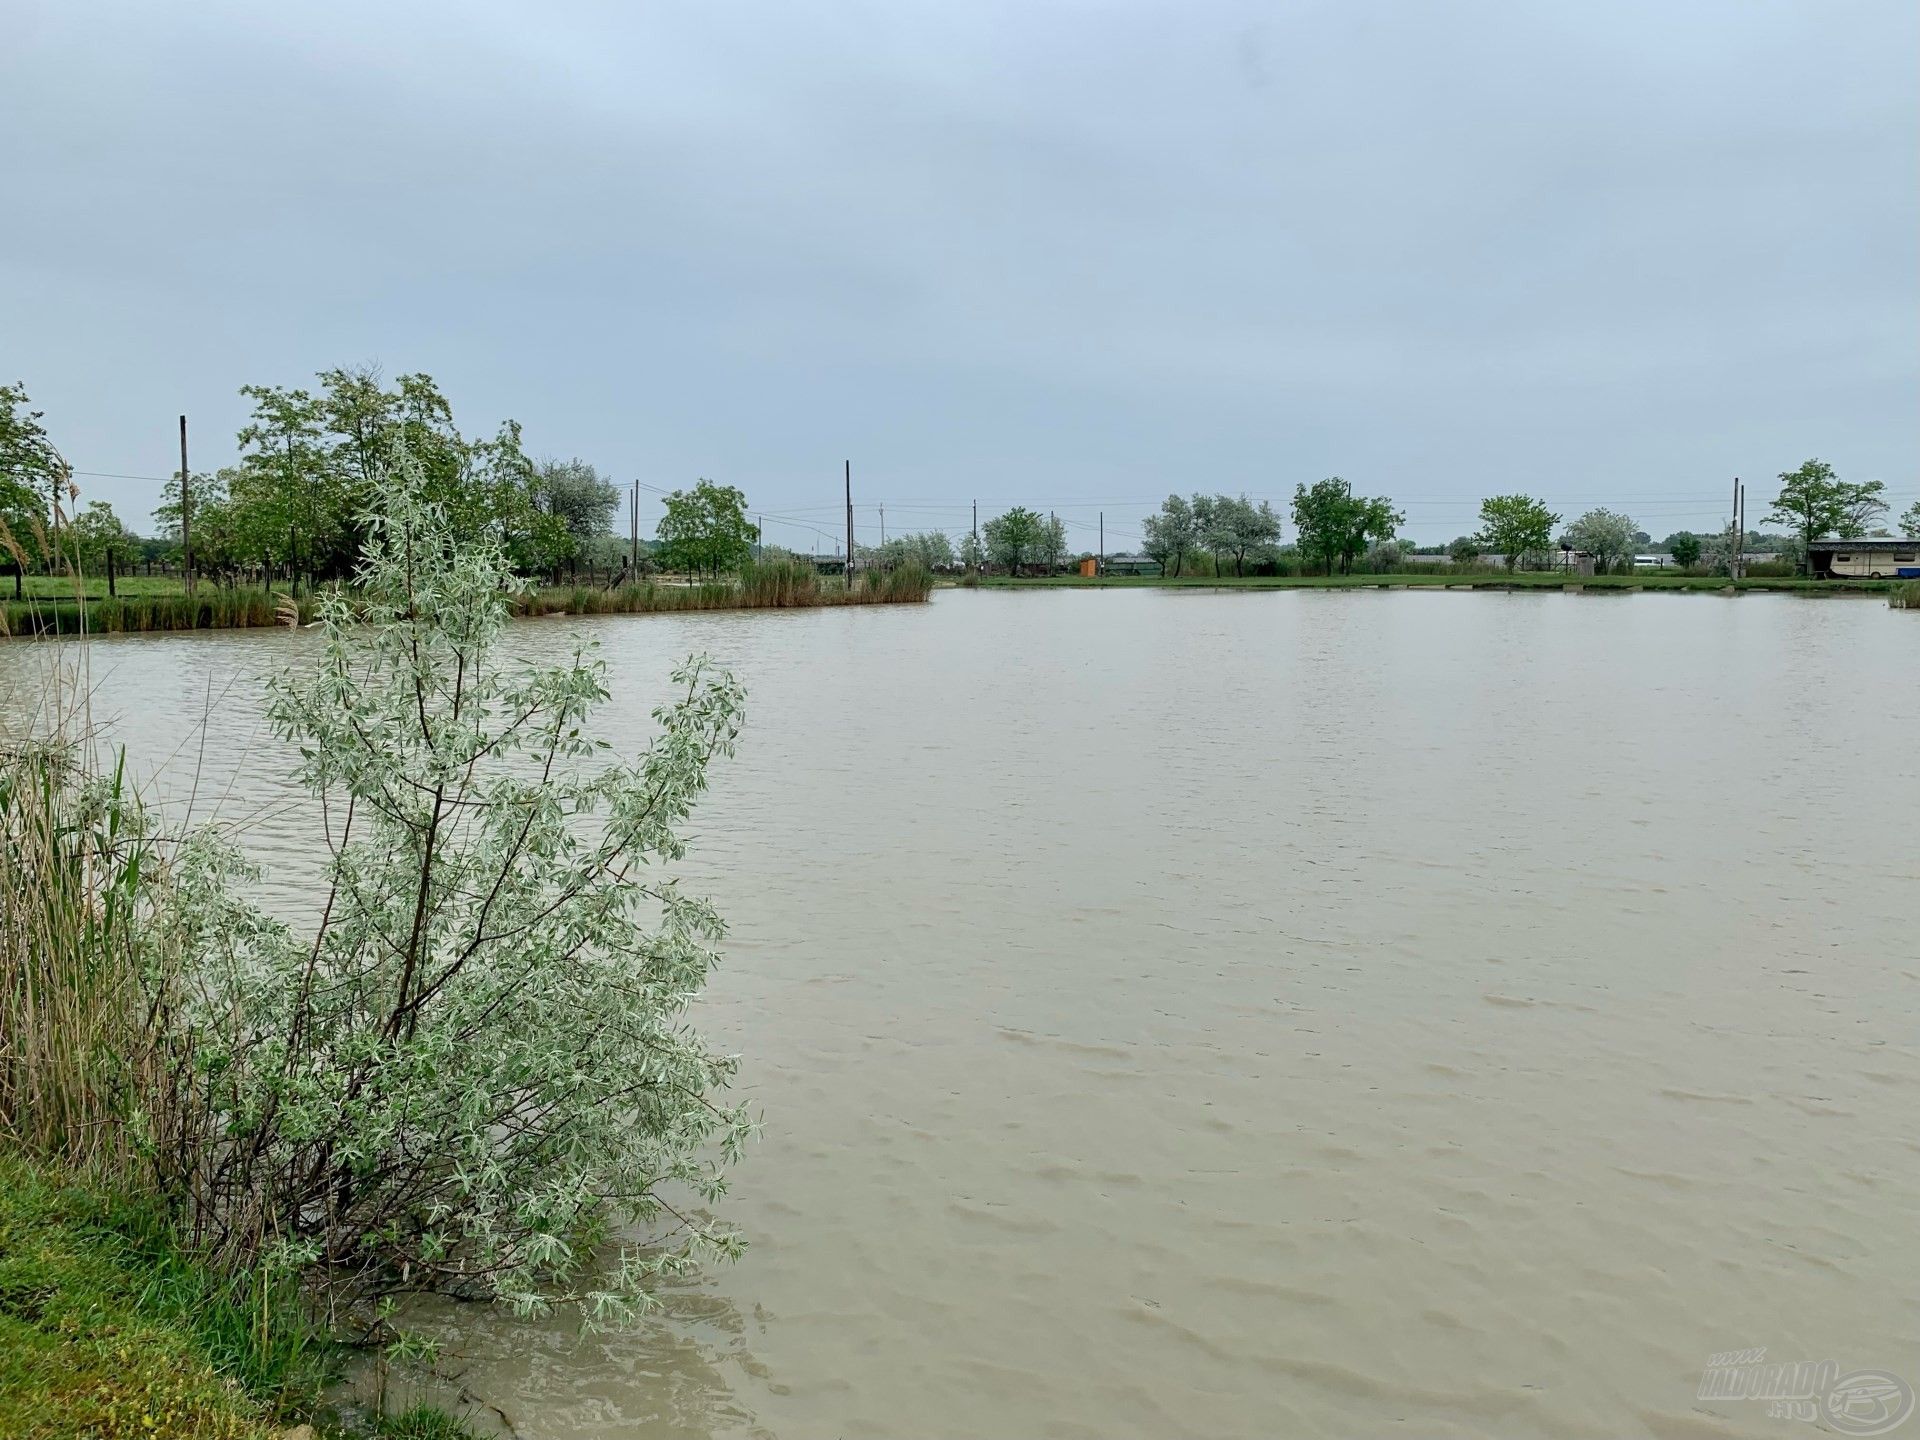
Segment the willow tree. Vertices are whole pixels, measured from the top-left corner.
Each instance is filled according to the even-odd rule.
[[[167,897],[148,932],[163,987],[155,1000],[181,1050],[180,1085],[155,1142],[165,1183],[203,1247],[236,1263],[278,1262],[316,1277],[346,1301],[411,1287],[503,1298],[526,1312],[573,1299],[604,1321],[645,1307],[654,1278],[740,1243],[707,1213],[750,1126],[743,1110],[716,1102],[735,1066],[688,1027],[687,1012],[715,964],[722,917],[671,877],[686,848],[681,832],[715,757],[731,753],[743,710],[738,684],[696,659],[678,670],[651,746],[611,762],[590,721],[607,694],[603,664],[582,644],[562,664],[513,664],[497,648],[514,580],[497,541],[458,541],[417,462],[405,455],[382,475],[353,593],[324,592],[320,654],[272,683],[269,717],[298,754],[297,778],[316,799],[328,861],[324,899],[305,923],[285,924],[240,897],[241,857],[206,830],[181,846]]]

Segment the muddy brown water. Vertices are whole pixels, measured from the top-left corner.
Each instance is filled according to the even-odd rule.
[[[513,649],[556,654],[572,632],[596,638],[612,670],[603,734],[637,746],[672,660],[703,649],[737,668],[751,692],[748,734],[699,817],[690,879],[716,895],[733,933],[701,1023],[744,1056],[743,1087],[766,1121],[724,1208],[751,1240],[747,1258],[675,1291],[657,1324],[597,1339],[468,1308],[440,1317],[459,1387],[501,1408],[525,1437],[1797,1436],[1818,1431],[1751,1398],[1699,1399],[1708,1357],[1737,1348],[1920,1379],[1920,755],[1914,720],[1920,623],[1881,604],[1768,597],[1379,593],[940,593],[930,606],[535,622],[510,630]],[[260,720],[257,675],[311,651],[313,636],[273,632],[103,639],[90,652],[94,705],[170,803],[232,823],[265,867],[270,902],[297,917],[314,885],[313,827]],[[0,675],[24,683],[47,649],[6,645]]]

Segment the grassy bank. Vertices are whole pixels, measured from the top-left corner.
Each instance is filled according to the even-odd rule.
[[[49,1168],[0,1154],[0,1434],[11,1440],[275,1440],[296,1424],[315,1423],[318,1435],[373,1440],[460,1440],[471,1432],[443,1411],[421,1408],[340,1427],[321,1403],[321,1388],[333,1377],[341,1354],[314,1336],[294,1291],[220,1277],[183,1255],[153,1207],[73,1182]]]
[[[278,1434],[276,1423],[317,1393],[318,1376],[299,1330],[278,1327],[270,1296],[255,1300],[180,1259],[151,1215],[130,1204],[114,1203],[16,1159],[0,1158],[0,1433],[18,1440],[178,1436],[241,1440]]]
[[[1722,592],[1727,590],[1813,594],[1886,594],[1897,582],[1881,580],[1820,580],[1798,577],[1760,577],[1731,581],[1724,577],[1659,574],[1616,575],[1582,578],[1553,573],[1426,574],[1408,573],[1301,576],[1260,576],[1212,578],[1112,577],[985,577],[980,583],[991,588],[1342,589],[1459,589],[1509,591],[1537,590]]]
[[[109,587],[104,575],[46,575],[32,574],[21,578],[22,598],[30,600],[71,600],[77,598],[108,599]],[[142,575],[144,574],[119,574],[113,588],[119,598],[184,595],[183,583],[177,574]],[[0,576],[0,595],[11,596],[12,577]]]

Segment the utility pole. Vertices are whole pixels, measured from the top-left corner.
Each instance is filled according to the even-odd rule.
[[[638,537],[639,525],[638,514],[639,484],[636,479],[630,488],[630,567],[629,574],[630,582],[638,582]]]
[[[1747,515],[1745,503],[1745,487],[1742,481],[1739,488],[1739,514],[1737,527],[1739,532],[1739,551],[1742,563],[1742,573],[1744,578],[1744,550],[1745,536],[1747,532]]]
[[[189,596],[194,591],[194,574],[192,564],[190,532],[191,501],[190,496],[190,474],[188,461],[187,418],[183,413],[179,418],[181,494],[181,510],[183,589]]]
[[[846,572],[847,579],[850,585],[854,574],[854,522],[851,495],[850,460],[845,462],[845,496],[847,541]]]
[[[1729,554],[1729,578],[1736,581],[1741,577],[1741,561],[1744,544],[1744,536],[1740,524],[1741,486],[1739,478],[1735,476],[1732,487],[1732,513],[1730,525],[1732,532]]]
[[[1099,514],[1099,552],[1096,565],[1096,576],[1104,576],[1105,553],[1104,548],[1104,514],[1102,510]]]
[[[886,542],[884,503],[880,503],[878,507],[881,545],[884,549]]]

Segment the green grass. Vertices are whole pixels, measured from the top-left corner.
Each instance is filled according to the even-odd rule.
[[[0,1153],[0,1436],[10,1440],[272,1440],[298,1420],[319,1421],[321,1435],[342,1435],[320,1405],[321,1389],[336,1371],[340,1350],[319,1338],[292,1287],[224,1278],[184,1256],[154,1207],[67,1181],[52,1170]],[[472,1431],[442,1410],[421,1407],[365,1422],[374,1440],[470,1440]]]
[[[1459,588],[1501,590],[1560,590],[1575,586],[1587,591],[1653,590],[1711,592],[1729,590],[1810,593],[1886,593],[1894,582],[1869,580],[1820,580],[1797,577],[1755,577],[1732,582],[1724,577],[1649,573],[1578,578],[1555,572],[1500,572],[1437,574],[1408,572],[1370,575],[1259,576],[1214,578],[1108,577],[1093,579],[1076,576],[1022,577],[987,576],[982,583],[995,588],[1177,588],[1228,589]]]
[[[253,1306],[170,1252],[150,1218],[133,1207],[116,1205],[15,1160],[0,1159],[0,1434],[16,1440],[182,1436],[235,1440],[271,1435],[280,1401],[307,1384],[298,1343],[260,1339]]]
[[[90,575],[85,577],[29,575],[23,579],[23,598],[30,599],[75,600],[82,597],[99,599],[108,598],[108,587],[104,575]],[[115,588],[119,598],[184,595],[181,579],[176,575],[121,574],[116,581]],[[12,598],[11,576],[0,575],[0,597]]]

